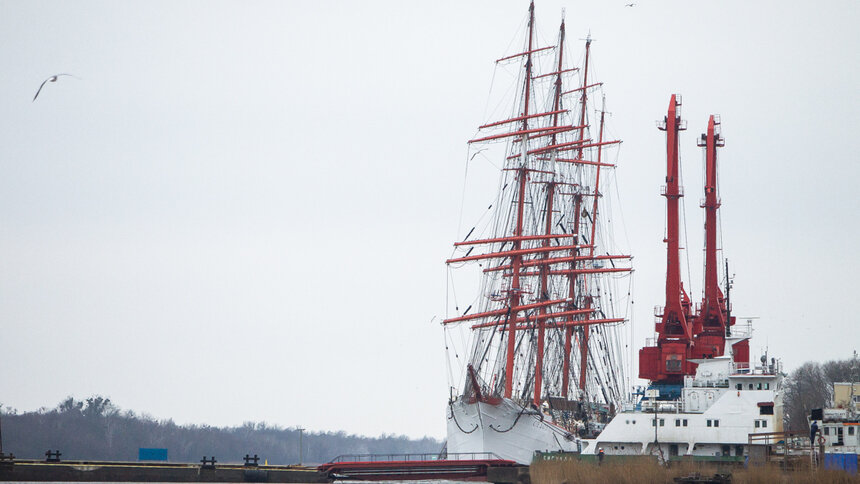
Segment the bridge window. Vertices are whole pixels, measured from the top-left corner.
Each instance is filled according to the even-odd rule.
[[[760,415],[773,415],[774,413],[774,408],[772,404],[768,405],[764,405],[760,406]]]
[[[666,361],[666,369],[667,373],[677,373],[682,371],[682,361],[680,358],[681,355],[669,355],[669,357]]]

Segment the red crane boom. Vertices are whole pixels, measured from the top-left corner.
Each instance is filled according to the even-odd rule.
[[[666,302],[660,320],[656,322],[657,345],[640,349],[640,378],[648,379],[655,383],[667,383],[676,384],[683,381],[683,376],[692,373],[695,365],[687,361],[691,356],[691,348],[693,341],[692,326],[690,320],[689,299],[681,283],[680,270],[679,221],[679,200],[683,195],[679,182],[679,131],[686,129],[678,111],[681,104],[675,95],[671,95],[667,116],[660,129],[666,131],[667,149],[667,167],[666,184],[663,193],[667,201],[667,224],[666,231],[667,255]]]

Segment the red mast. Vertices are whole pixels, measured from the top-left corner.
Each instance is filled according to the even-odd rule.
[[[538,321],[538,334],[537,353],[535,369],[533,401],[536,407],[541,405],[543,366],[545,339],[545,321],[546,307],[540,307],[539,312],[541,317]],[[559,35],[559,45],[553,109],[553,127],[558,127],[558,114],[562,112],[560,108],[561,96],[563,53],[565,30],[564,20],[562,20]],[[545,235],[550,236],[552,232],[553,208],[556,185],[554,180],[546,185],[547,195],[545,218]],[[549,299],[547,285],[549,265],[542,265],[540,271],[540,301]],[[549,247],[551,239],[547,238],[542,242],[542,247]],[[556,133],[552,132],[550,145],[556,144]],[[548,257],[549,253],[544,253],[544,260]],[[555,152],[551,157],[555,159]]]
[[[581,101],[580,122],[579,145],[577,158],[582,160],[583,150],[583,143],[586,123],[585,122],[587,106],[587,95],[589,62],[591,38],[589,34],[586,40],[586,45],[583,74],[581,92]],[[585,387],[587,368],[588,343],[590,327],[586,325],[581,327],[580,342],[580,365],[579,388],[582,396],[585,391]],[[590,309],[591,301],[587,291],[587,277],[584,277],[583,282],[585,298],[585,307]],[[594,228],[595,218],[592,212],[592,229]],[[593,234],[589,244],[593,244]],[[595,190],[595,201],[597,200],[596,189]],[[597,171],[599,178],[599,165]],[[602,125],[601,127],[601,137],[602,135]]]
[[[588,345],[590,329],[589,324],[582,327],[580,372],[579,387],[584,395],[586,385],[587,366],[588,356]],[[600,167],[597,167],[596,173],[593,202],[591,217],[591,230],[589,244],[590,246],[589,253],[590,258],[594,256],[594,241],[596,236],[598,200],[599,199]],[[584,293],[586,294],[585,305],[585,309],[590,309],[592,304],[591,296],[588,292],[588,279],[586,276],[583,283]],[[599,134],[599,144],[602,144],[604,128],[605,111],[601,110]],[[597,161],[598,165],[601,163],[602,155],[602,146],[598,146]],[[590,319],[590,315],[586,312],[585,319],[586,321]]]
[[[522,154],[520,161],[521,165],[517,173],[519,188],[518,192],[515,237],[521,237],[523,230],[523,217],[525,192],[528,173],[527,165],[529,108],[532,72],[533,35],[534,25],[534,5],[532,1],[529,8],[529,29],[525,78],[524,105],[522,115],[522,136],[521,140]],[[508,340],[505,371],[505,397],[509,399],[512,395],[514,365],[516,332],[517,312],[515,308],[520,304],[520,268],[522,261],[522,255],[513,256],[512,265],[512,280],[510,294],[510,306],[512,310],[509,317]],[[515,250],[521,249],[521,241],[517,240],[513,243]]]
[[[667,117],[659,128],[667,132],[667,168],[666,185],[662,191],[667,200],[667,228],[665,241],[667,246],[666,302],[660,320],[656,323],[657,347],[645,347],[640,350],[640,378],[648,379],[655,383],[680,383],[684,375],[691,373],[693,365],[687,361],[691,355],[690,348],[693,341],[692,328],[688,321],[689,311],[689,300],[683,288],[680,276],[679,217],[679,199],[683,196],[679,181],[679,131],[686,129],[679,112],[680,103],[673,94],[670,100]]]
[[[564,353],[563,358],[562,395],[566,401],[568,398],[570,367],[570,359],[572,348],[572,338],[574,327],[569,325],[565,330]],[[573,224],[574,230],[574,240],[579,241],[580,221],[580,217],[582,196],[577,194],[574,198],[574,220]],[[569,284],[568,297],[571,302],[575,301],[575,297],[576,277],[572,276],[568,278]],[[576,261],[577,251],[575,248],[571,253],[570,269],[571,273],[576,269]],[[575,308],[575,304],[571,303],[571,308]]]

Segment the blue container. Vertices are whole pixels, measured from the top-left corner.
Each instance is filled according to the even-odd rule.
[[[164,448],[139,448],[139,455],[138,459],[141,461],[168,461],[168,449]]]
[[[856,475],[858,471],[858,454],[825,454],[824,463],[824,468],[831,470],[843,470],[853,475]]]

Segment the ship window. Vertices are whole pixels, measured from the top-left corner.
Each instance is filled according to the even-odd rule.
[[[764,386],[765,390],[769,390],[769,383],[765,383]]]
[[[743,388],[743,387],[742,383],[738,383],[736,386],[737,390],[742,390]]]
[[[748,386],[749,391],[750,390],[753,390],[753,385],[751,382]]]
[[[660,425],[661,427],[664,426],[665,423],[665,419],[662,419],[661,417],[660,421]]]
[[[719,420],[714,420],[714,427],[719,427]]]
[[[656,428],[656,419],[652,419],[652,426],[655,426]]]
[[[675,426],[678,427],[681,425],[681,421],[680,419],[676,419],[675,422]]]
[[[773,415],[774,413],[774,409],[773,405],[766,405],[760,407],[760,415]]]
[[[708,428],[709,427],[712,427],[712,420],[708,419],[706,424]]]
[[[767,420],[762,420],[762,426],[763,428],[767,428]]]
[[[665,361],[666,367],[666,371],[670,373],[676,373],[682,371],[682,360],[680,359],[680,355],[670,355]]]
[[[823,432],[824,435],[829,435],[829,427],[824,427]]]
[[[849,427],[848,428],[848,435],[854,435],[855,431],[853,426]]]
[[[755,420],[755,428],[759,428],[760,426],[760,422],[759,420]]]
[[[688,421],[687,419],[683,419],[683,425],[684,427],[688,426]]]
[[[758,383],[757,386],[757,390],[762,390],[762,383]]]

